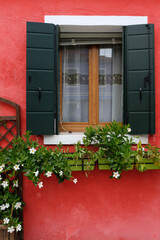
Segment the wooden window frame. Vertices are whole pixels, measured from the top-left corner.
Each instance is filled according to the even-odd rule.
[[[89,48],[89,121],[87,122],[62,122],[62,49],[60,49],[60,132],[84,132],[86,128],[86,127],[99,125],[103,126],[108,123],[107,122],[101,123],[99,123],[99,49],[98,45],[90,45]]]

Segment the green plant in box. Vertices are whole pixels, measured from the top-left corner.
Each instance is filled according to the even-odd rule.
[[[135,157],[135,165],[137,169],[141,172],[145,171],[149,169],[159,169],[160,167],[160,148],[153,146],[149,144],[144,147],[142,145],[140,140],[139,143],[137,145],[137,149]]]
[[[131,150],[131,148],[134,143],[132,139],[128,134],[131,130],[128,125],[122,125],[122,124],[115,121],[112,122],[104,127],[98,126],[96,128],[90,127],[86,128],[85,136],[83,140],[85,146],[90,146],[88,145],[94,144],[99,147],[98,151],[95,153],[100,169],[104,168],[102,167],[106,163],[108,167],[107,168],[111,169],[113,172],[112,177],[120,178],[123,169],[124,170],[132,169],[135,155],[135,152]]]
[[[93,149],[92,151],[90,150],[86,147],[82,147],[79,141],[76,145],[75,143],[75,152],[71,154],[68,154],[68,162],[71,167],[71,170],[74,171],[80,171],[84,170],[87,171],[94,170],[95,167],[96,155],[95,156]]]

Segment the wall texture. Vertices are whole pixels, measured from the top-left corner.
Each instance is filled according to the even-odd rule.
[[[159,170],[152,170],[144,173],[140,173],[135,170],[131,171],[125,172],[120,180],[113,180],[108,178],[110,174],[108,171],[102,171],[94,170],[87,179],[83,172],[74,172],[73,175],[79,179],[76,185],[71,182],[65,182],[59,185],[54,177],[50,179],[44,179],[44,189],[35,188],[31,182],[24,177],[24,200],[26,203],[24,210],[24,240],[100,240],[149,240],[160,239],[160,230],[159,226],[160,218],[160,185]],[[15,102],[21,106],[21,116],[22,134],[25,129],[26,120],[25,116],[26,106],[26,45],[26,22],[31,21],[44,22],[44,15],[98,15],[141,16],[148,16],[148,23],[155,23],[155,59],[156,99],[156,134],[149,139],[152,144],[160,146],[160,67],[160,4],[159,0],[136,0],[132,1],[124,0],[114,0],[110,1],[102,0],[97,1],[93,0],[44,0],[27,0],[16,0],[12,1],[8,0],[4,1],[0,0],[0,28],[1,32],[0,37],[0,96]],[[37,137],[40,143],[43,143],[43,137]],[[3,106],[0,106],[1,113],[4,113]]]

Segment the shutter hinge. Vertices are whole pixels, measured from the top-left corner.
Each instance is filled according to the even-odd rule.
[[[146,26],[149,30],[151,27],[151,25],[150,24],[146,24]]]

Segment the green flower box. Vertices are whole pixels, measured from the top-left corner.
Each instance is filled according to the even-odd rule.
[[[87,171],[94,170],[95,168],[95,162],[94,160],[84,159],[83,160],[81,159],[76,160],[70,159],[69,158],[68,162],[71,168],[71,171]]]
[[[160,166],[155,165],[153,161],[153,160],[146,159],[145,161],[140,164],[144,164],[145,169],[148,170],[160,169]]]
[[[102,158],[104,159],[98,159],[98,169],[101,170],[110,170],[110,165],[107,160],[108,159]]]
[[[145,161],[140,163],[140,164],[144,165],[145,169],[145,170],[149,170],[160,169],[160,166],[155,165],[153,161],[151,160],[146,159]],[[110,170],[110,165],[108,161],[106,160],[108,159],[103,158],[101,159],[99,159],[98,162],[98,169],[101,170]],[[133,170],[135,163],[134,165],[134,161],[132,161],[132,164],[130,168],[127,168],[127,170]]]
[[[103,158],[102,159],[98,159],[98,169],[101,170],[110,170],[110,163],[106,160],[108,159]],[[134,165],[134,161],[132,161],[132,165],[129,169],[128,167],[128,170],[133,170]]]

